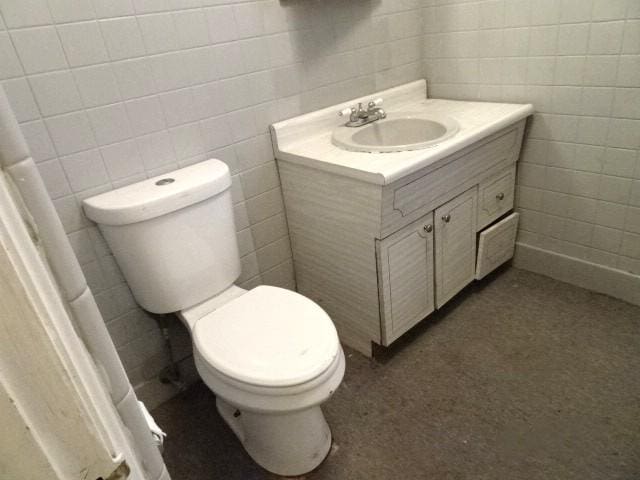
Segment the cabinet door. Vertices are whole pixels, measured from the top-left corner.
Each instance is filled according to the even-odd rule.
[[[433,225],[433,213],[431,212],[420,219],[377,243],[377,251],[379,286],[379,293],[381,305],[381,329],[383,345],[388,345],[434,310]]]
[[[474,187],[435,210],[435,234],[436,302],[438,309],[475,278],[475,272],[477,191]]]

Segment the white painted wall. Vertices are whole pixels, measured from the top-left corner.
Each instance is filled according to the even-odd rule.
[[[289,287],[294,285],[290,250],[279,185],[267,129],[270,123],[343,100],[422,77],[422,0],[263,0],[256,2],[219,0],[0,0],[0,77],[36,161],[133,384],[138,386],[155,377],[166,361],[156,323],[137,307],[99,231],[83,217],[79,204],[83,198],[213,156],[228,163],[234,175],[233,194],[243,265],[242,286],[266,283]],[[177,326],[178,357],[190,353],[190,342],[184,330]],[[148,392],[162,396],[157,384],[146,384]]]
[[[533,103],[537,111],[527,139],[519,169],[517,201],[521,215],[519,243],[640,276],[640,0],[488,0],[479,2],[430,0],[425,12],[425,68],[431,95],[437,97]],[[626,284],[638,289],[640,278]]]

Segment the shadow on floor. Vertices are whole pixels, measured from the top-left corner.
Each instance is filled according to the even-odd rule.
[[[640,479],[640,308],[617,300],[521,270],[507,268],[466,289],[461,296],[408,333],[394,347],[378,351],[374,362],[346,348],[347,370],[343,384],[323,408],[334,435],[334,450],[318,469],[304,477],[312,480],[479,479],[621,479]],[[255,465],[216,412],[214,395],[201,383],[154,410],[153,415],[168,433],[164,457],[174,480],[237,479],[278,479]]]

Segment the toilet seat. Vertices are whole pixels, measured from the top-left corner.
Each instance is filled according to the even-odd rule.
[[[312,301],[301,295],[285,289],[267,286],[259,286],[236,298],[217,309],[205,315],[196,322],[193,332],[194,347],[198,355],[209,371],[214,370],[238,383],[260,387],[289,387],[305,384],[326,372],[335,362],[341,351],[337,333],[332,321],[322,308]]]

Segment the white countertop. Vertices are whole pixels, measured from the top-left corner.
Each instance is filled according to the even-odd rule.
[[[358,179],[370,183],[385,185],[435,163],[477,141],[525,118],[533,113],[533,106],[529,104],[514,104],[460,101],[426,98],[426,84],[424,80],[411,83],[277,123],[271,126],[277,160],[292,162]],[[423,112],[435,115],[446,115],[456,120],[460,126],[459,132],[451,138],[431,147],[419,150],[387,153],[374,153],[347,151],[332,144],[331,137],[333,129],[345,122],[344,117],[338,117],[337,112],[360,101],[364,102],[381,96],[385,101],[383,106],[387,112]]]

